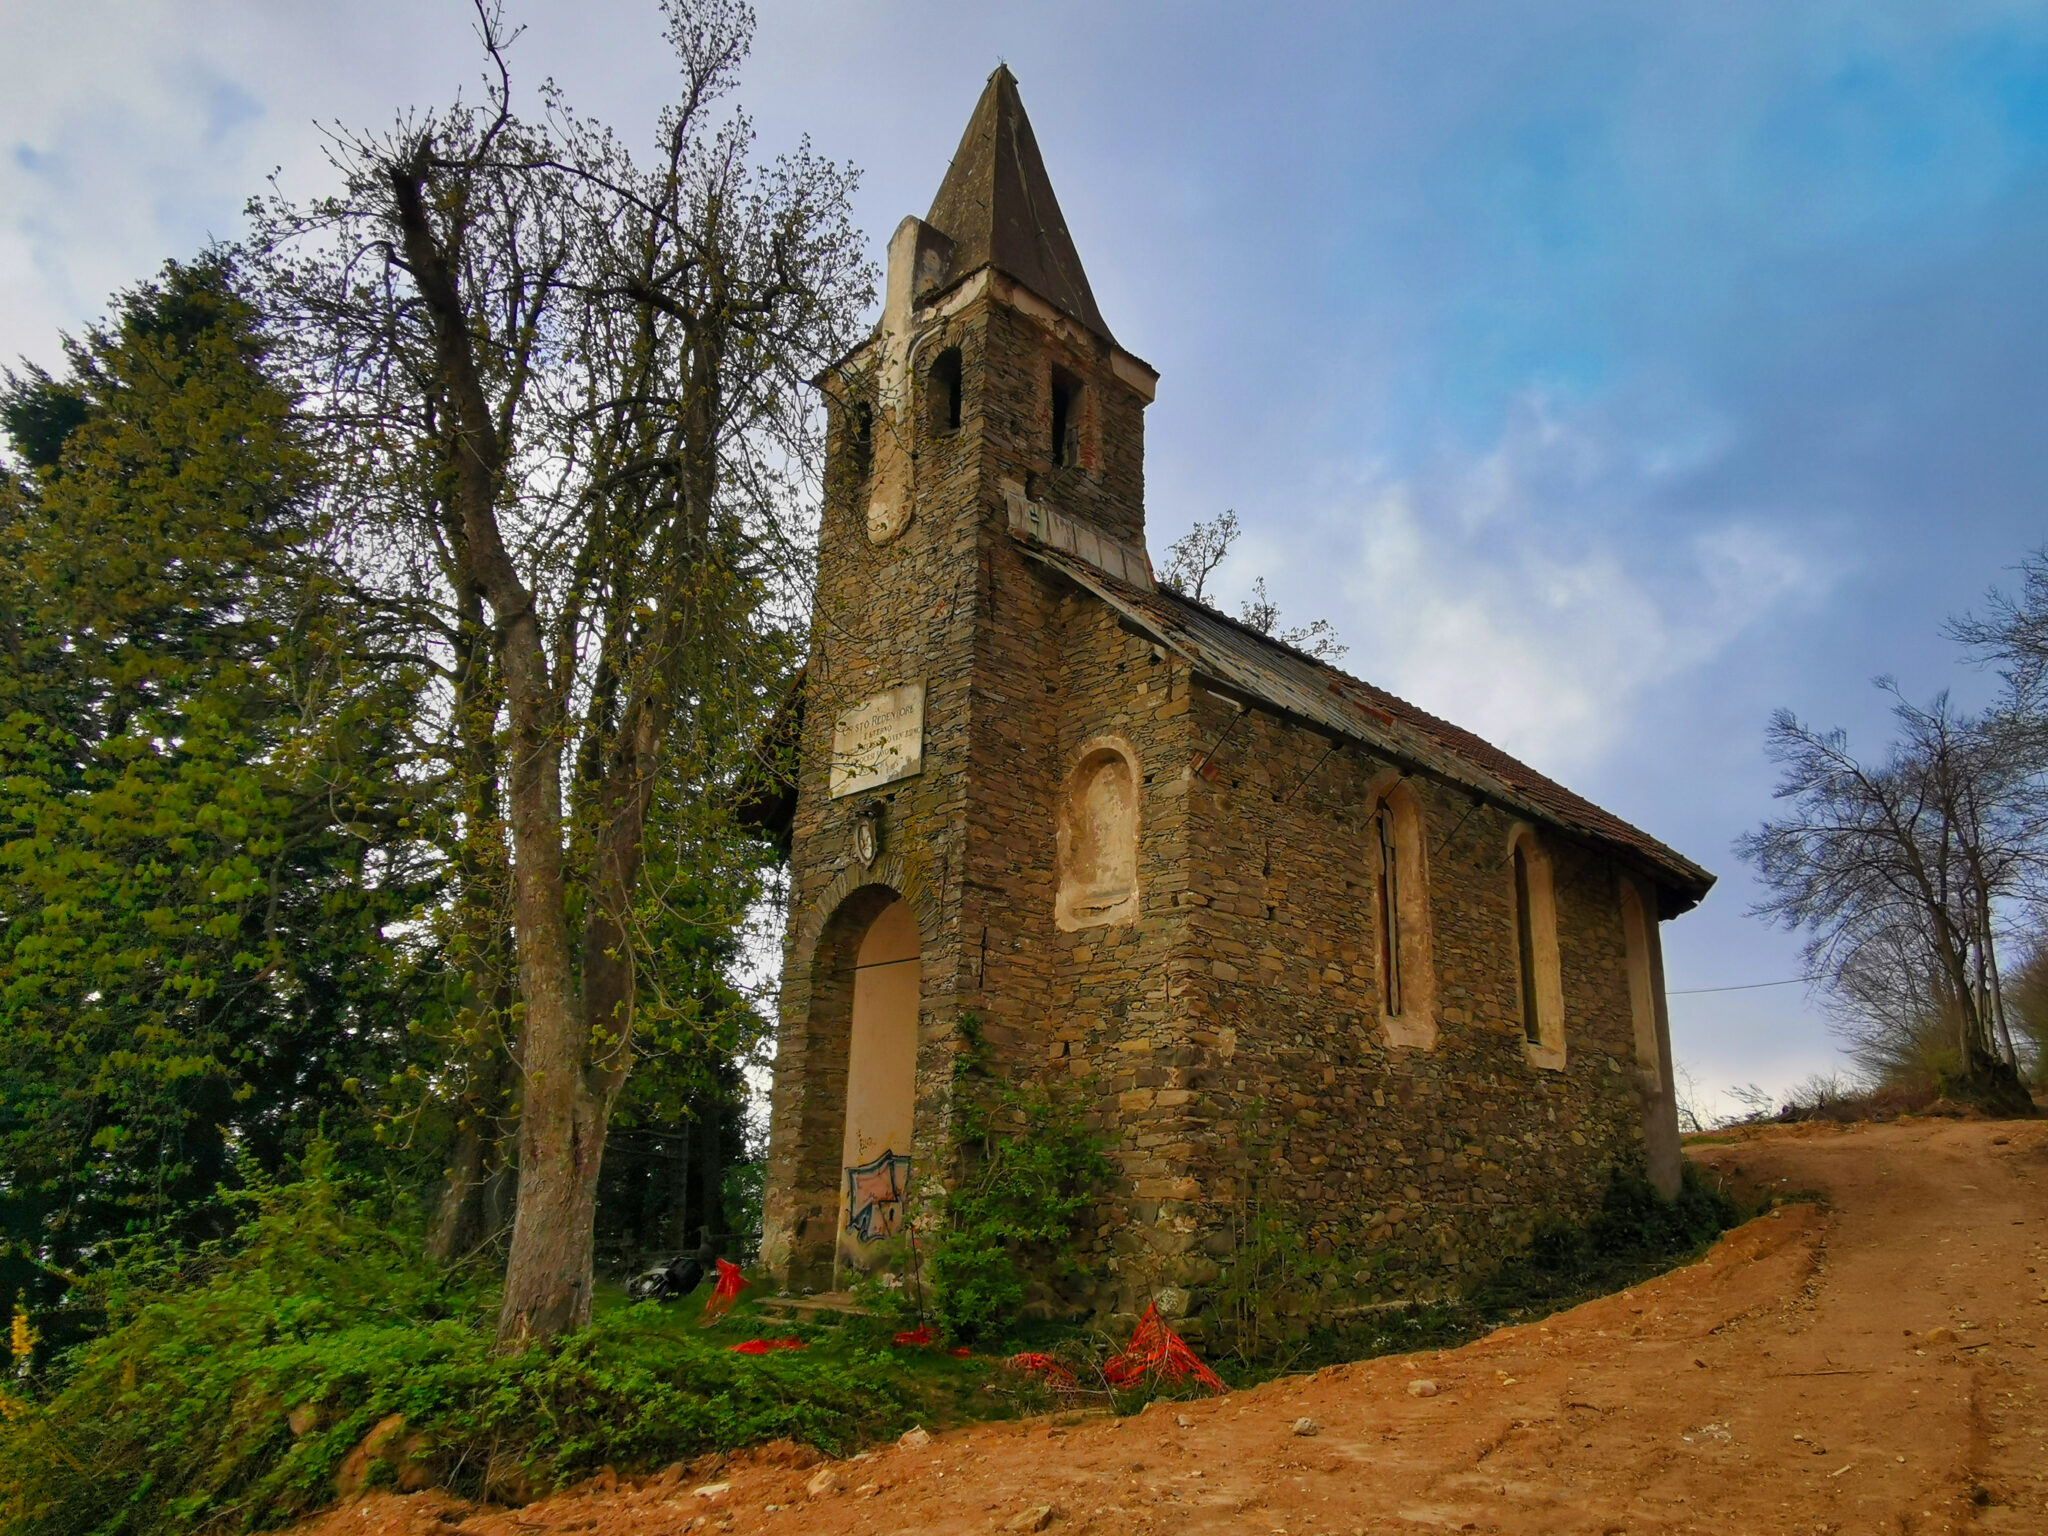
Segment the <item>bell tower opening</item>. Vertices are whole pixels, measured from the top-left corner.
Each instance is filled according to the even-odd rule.
[[[1077,467],[1081,461],[1081,429],[1085,386],[1078,378],[1057,367],[1051,373],[1051,459],[1056,468]]]
[[[957,346],[945,348],[934,360],[927,376],[928,408],[930,430],[938,436],[957,432],[962,424],[963,393],[962,352]]]

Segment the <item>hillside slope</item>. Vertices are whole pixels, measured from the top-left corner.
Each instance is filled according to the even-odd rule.
[[[1229,1532],[1895,1532],[2048,1531],[2048,1188],[2048,1125],[1918,1121],[1880,1127],[1771,1127],[1691,1154],[1753,1186],[1825,1195],[1826,1206],[1792,1205],[1727,1235],[1702,1262],[1534,1325],[1503,1330],[1461,1350],[1360,1362],[1186,1407],[1159,1405],[1130,1420],[985,1426],[835,1464],[832,1490],[806,1496],[818,1469],[759,1463],[727,1469],[722,1493],[701,1496],[685,1478],[563,1495],[514,1511],[479,1510],[437,1494],[381,1495],[301,1527],[305,1536],[476,1536],[658,1536],[690,1530],[790,1533],[979,1533],[999,1530]],[[1435,1382],[1435,1396],[1412,1395],[1415,1381]]]

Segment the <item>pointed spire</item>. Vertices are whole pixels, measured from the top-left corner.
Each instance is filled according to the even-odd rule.
[[[991,75],[925,221],[955,242],[951,271],[957,278],[988,264],[996,267],[1104,338],[1114,340],[1100,314],[1055,197],[1012,74],[1004,64]]]

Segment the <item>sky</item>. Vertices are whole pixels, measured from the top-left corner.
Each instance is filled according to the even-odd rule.
[[[1487,736],[1720,874],[1703,907],[1665,928],[1675,1053],[1709,1102],[1734,1083],[1780,1088],[1842,1064],[1822,1013],[1797,978],[1799,942],[1748,914],[1757,895],[1730,844],[1773,809],[1763,727],[1781,705],[1880,751],[1888,724],[1872,678],[1982,699],[1990,685],[1941,634],[2048,535],[2048,9],[2015,0],[1616,0],[1419,0],[1398,4],[900,3],[765,3],[741,95],[770,153],[802,139],[864,172],[855,210],[877,253],[900,217],[926,210],[988,71],[1010,64],[1108,326],[1163,376],[1148,418],[1148,532],[1155,557],[1193,522],[1233,508],[1247,530],[1220,583],[1230,607],[1263,575],[1289,622],[1328,617],[1350,648],[1345,667]],[[371,126],[477,86],[469,7],[454,0],[0,1],[0,359],[54,362],[59,332],[90,322],[114,290],[241,228],[241,205],[273,176],[293,196],[329,188],[322,125]],[[574,105],[642,145],[676,78],[650,0],[512,0],[520,88],[554,78]]]

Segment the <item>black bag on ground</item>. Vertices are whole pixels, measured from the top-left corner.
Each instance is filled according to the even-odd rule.
[[[679,1255],[632,1278],[626,1285],[627,1295],[635,1301],[677,1299],[688,1296],[715,1270],[718,1252],[710,1237],[709,1228],[701,1229],[701,1243],[695,1253]]]

